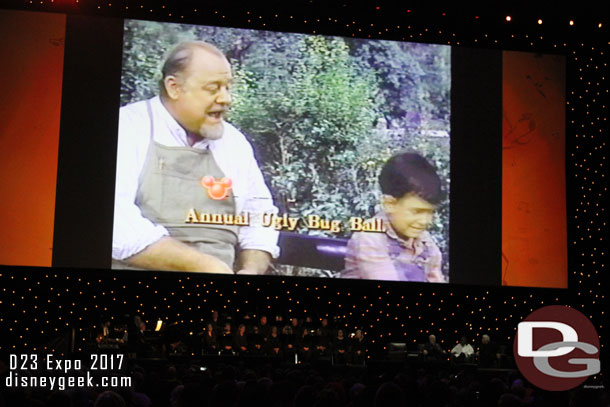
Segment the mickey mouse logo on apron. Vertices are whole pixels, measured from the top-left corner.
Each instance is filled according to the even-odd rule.
[[[229,190],[232,188],[232,181],[230,178],[224,177],[218,180],[212,176],[208,175],[201,178],[201,185],[207,190],[209,198],[216,200],[220,200],[225,199],[228,195]]]

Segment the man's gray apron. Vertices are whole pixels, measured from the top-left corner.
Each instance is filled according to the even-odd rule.
[[[172,237],[206,254],[214,256],[233,268],[236,247],[238,242],[238,226],[232,225],[186,223],[187,215],[192,208],[200,214],[205,213],[219,215],[235,215],[235,200],[231,189],[226,198],[219,200],[211,199],[201,183],[202,176],[213,176],[217,181],[225,176],[215,160],[212,153],[209,149],[202,150],[189,147],[170,147],[161,145],[154,141],[154,122],[149,100],[148,111],[151,122],[151,139],[144,168],[139,178],[139,185],[135,202],[144,217],[157,224],[164,226]],[[132,268],[124,262],[113,261],[113,268]]]

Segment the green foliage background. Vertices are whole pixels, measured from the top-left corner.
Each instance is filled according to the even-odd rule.
[[[121,101],[123,105],[157,95],[161,66],[168,51],[180,41],[199,39],[215,44],[226,54],[232,64],[235,83],[232,91],[233,103],[228,120],[250,137],[263,173],[281,212],[298,218],[314,214],[346,222],[351,216],[372,217],[378,209],[380,193],[376,178],[384,162],[394,154],[406,150],[420,152],[435,165],[443,181],[448,196],[450,181],[449,173],[450,95],[450,50],[449,46],[281,33],[216,27],[209,27],[128,20],[125,25]],[[444,272],[448,272],[448,253],[449,205],[446,199],[439,209],[431,231],[445,257]],[[349,230],[338,235],[349,238]]]

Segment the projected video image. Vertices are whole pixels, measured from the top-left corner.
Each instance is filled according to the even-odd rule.
[[[127,268],[225,273],[355,278],[398,281],[449,282],[449,258],[450,46],[308,35],[127,20],[125,24],[113,246],[113,268]]]

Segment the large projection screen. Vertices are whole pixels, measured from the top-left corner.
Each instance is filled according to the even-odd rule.
[[[246,249],[260,249],[273,254],[269,231],[279,231],[280,252],[271,273],[281,275],[449,282],[449,227],[451,50],[450,46],[297,34],[126,20],[124,38],[119,137],[113,255],[118,260],[153,245],[159,230],[138,217],[166,226],[169,234],[193,245],[192,229],[221,229],[238,222],[233,215],[239,216],[238,244]],[[231,65],[231,102],[222,100],[211,109],[228,108],[223,139],[192,145],[172,127],[185,125],[194,113],[179,111],[181,102],[158,88],[163,64],[172,48],[187,41],[204,41],[218,47]],[[232,173],[232,189],[224,198],[235,199],[236,209],[224,216],[195,206],[211,189],[201,184],[206,174],[184,168],[184,157],[171,169],[169,153],[148,150],[159,146],[210,149],[223,174],[217,180]],[[260,170],[271,197],[260,220],[246,209],[256,208],[264,198],[262,191],[245,191],[242,184],[258,182],[240,175],[242,156],[237,145],[227,141],[234,127],[247,138],[253,149],[255,160],[247,171]],[[400,177],[410,177],[412,192],[396,192],[392,198],[381,190],[378,180],[381,169],[391,157],[408,152],[413,156],[402,155],[429,164],[431,173],[419,174],[420,169],[395,168],[389,175],[393,189]],[[153,153],[166,169],[156,168],[154,177],[165,177],[169,180],[153,184],[148,177]],[[186,87],[197,72],[186,71],[178,95]],[[234,149],[235,156],[225,160],[223,148]],[[195,196],[178,200],[171,191]],[[141,134],[155,132],[153,148],[147,137]],[[193,178],[180,187],[165,184],[181,183],[185,176]],[[112,266],[130,268],[129,262],[114,262]],[[435,176],[442,187],[440,193],[434,190]],[[140,101],[151,99],[151,111]],[[211,197],[211,207],[224,211]],[[197,78],[205,87],[208,77]],[[132,146],[136,137],[143,148]],[[157,123],[148,124],[148,115]],[[230,268],[240,269],[229,261]]]
[[[0,125],[2,206],[0,260],[3,267],[24,266],[95,269],[130,269],[129,258],[155,241],[155,235],[143,233],[127,251],[120,248],[118,236],[139,228],[123,219],[115,203],[122,185],[131,183],[137,192],[149,151],[140,149],[140,156],[122,154],[121,112],[152,98],[167,120],[188,139],[175,148],[191,148],[184,125],[158,97],[163,62],[175,45],[193,40],[211,43],[226,57],[230,71],[229,103],[211,116],[231,132],[221,153],[204,142],[193,147],[212,152],[214,172],[197,174],[188,194],[170,193],[181,227],[225,227],[234,237],[228,273],[242,271],[239,260],[243,248],[270,252],[275,257],[265,274],[282,276],[401,281],[438,282],[484,286],[568,287],[565,167],[565,56],[557,55],[230,28],[2,10],[3,51],[13,58],[0,69],[12,79],[0,102],[5,119]],[[405,154],[421,156],[436,175],[422,183],[407,197],[424,198],[424,208],[409,207],[381,176],[390,159]],[[183,195],[211,197],[220,192],[224,216],[183,199]],[[392,187],[409,178],[394,167],[389,170]],[[241,231],[251,226],[266,231],[243,237]],[[125,176],[124,163],[142,167]],[[139,139],[152,140],[152,131],[137,132]],[[264,208],[260,217],[243,209]],[[180,270],[150,265],[150,271]],[[153,188],[146,193],[162,198]],[[241,209],[250,216],[238,219]]]

